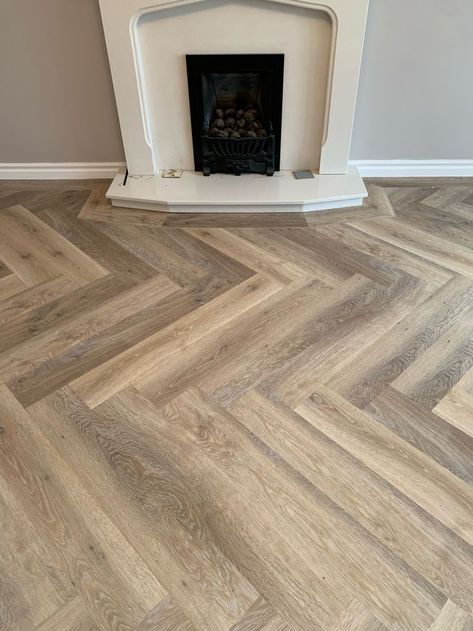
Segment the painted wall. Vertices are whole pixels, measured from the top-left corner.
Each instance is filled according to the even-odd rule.
[[[370,10],[351,157],[355,159],[473,159],[473,0],[371,0]]]
[[[116,109],[98,4],[97,0],[0,0],[0,162],[85,162],[121,161],[123,152]]]
[[[0,162],[94,162],[123,160],[123,153],[97,0],[0,0]],[[468,0],[371,0],[367,37],[352,151],[352,159],[473,159],[473,1]]]

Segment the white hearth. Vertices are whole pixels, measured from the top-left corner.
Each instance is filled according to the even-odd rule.
[[[183,212],[307,211],[361,205],[367,192],[356,169],[348,169],[348,163],[366,22],[369,0],[243,0],[156,0],[151,6],[144,0],[100,0],[103,21],[115,90],[129,174],[128,179],[117,175],[108,193],[114,205]],[[189,101],[185,58],[186,54],[263,54],[282,53],[285,57],[281,146],[281,171],[270,177],[254,174],[241,175],[217,174],[205,177],[194,169]],[[292,171],[307,168],[314,172],[314,180],[296,180]],[[159,172],[166,169],[184,169],[180,179],[163,179]]]

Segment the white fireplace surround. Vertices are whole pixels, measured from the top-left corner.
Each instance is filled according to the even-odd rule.
[[[143,0],[100,0],[100,4],[129,175],[125,185],[123,176],[116,177],[108,194],[115,205],[181,212],[238,211],[301,211],[360,205],[367,192],[356,169],[348,165],[369,0],[228,0],[156,0],[150,4]],[[160,109],[149,95],[155,93],[157,99],[162,98],[161,91],[174,89],[173,98],[177,95],[184,111],[188,104],[182,88],[185,77],[181,76],[179,86],[173,88],[173,80],[153,86],[159,78],[145,68],[141,25],[150,17],[155,17],[156,31],[151,34],[161,46],[166,46],[166,33],[161,30],[164,16],[166,20],[181,19],[181,12],[187,15],[208,10],[209,19],[198,24],[204,32],[209,21],[209,32],[213,33],[210,18],[223,10],[233,11],[239,6],[241,41],[237,50],[230,40],[229,49],[217,50],[222,53],[287,53],[279,41],[262,43],[262,47],[256,49],[250,33],[246,42],[244,21],[249,9],[268,8],[287,13],[280,19],[287,19],[288,11],[294,11],[291,37],[297,41],[297,24],[306,29],[305,15],[310,11],[324,12],[329,16],[331,29],[326,72],[327,76],[318,164],[306,165],[316,171],[314,180],[296,180],[291,171],[302,166],[289,156],[282,165],[283,170],[272,178],[252,174],[239,177],[221,174],[206,177],[189,169],[189,160],[168,148],[167,153],[162,143],[173,143],[161,120],[161,131],[156,131],[155,118],[160,115]],[[185,53],[216,53],[216,49],[195,48],[196,32],[189,38],[182,32],[181,50],[177,50],[176,38],[169,42],[169,51],[157,48],[161,56],[152,63],[162,64],[161,77],[166,78],[167,66],[185,73]],[[182,178],[173,180],[163,179],[158,172],[167,168],[186,168]],[[191,146],[190,121],[182,115],[179,120],[185,119],[176,132]],[[310,49],[307,30],[300,32],[299,50]],[[165,163],[174,155],[176,164]],[[303,111],[305,117],[317,114]],[[296,15],[305,18],[297,23]],[[294,149],[288,156],[297,155]]]

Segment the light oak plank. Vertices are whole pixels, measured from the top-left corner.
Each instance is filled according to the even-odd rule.
[[[192,461],[192,468],[204,467],[203,458],[210,460],[214,468],[225,471],[231,479],[215,480],[210,468],[206,484],[217,484],[225,488],[232,481],[233,490],[227,493],[239,507],[258,505],[258,520],[279,519],[282,527],[278,530],[279,552],[290,547],[292,554],[300,554],[300,572],[306,563],[320,578],[304,596],[341,595],[355,589],[363,600],[368,600],[382,620],[399,623],[407,615],[425,621],[437,610],[436,599],[431,587],[419,582],[391,558],[381,547],[377,547],[364,530],[357,527],[351,519],[347,519],[319,492],[295,481],[283,464],[259,447],[232,417],[216,407],[194,390],[190,390],[173,401],[163,413],[171,425],[168,436],[177,449],[179,439],[191,443],[198,452]],[[158,429],[156,415],[143,404],[139,410],[141,423],[148,414],[154,418],[154,428]],[[138,408],[139,400],[128,395],[134,402],[127,405],[130,413]],[[342,552],[354,537],[358,545],[351,548],[348,556]],[[409,583],[409,604],[399,596]],[[278,603],[271,602],[290,625],[291,623]],[[371,543],[369,558],[362,552],[369,539]],[[391,586],[393,590],[379,588],[381,579]],[[377,588],[371,581],[374,572],[377,576]],[[218,527],[210,512],[214,530]],[[192,453],[188,447],[185,452],[190,459]],[[232,532],[225,549],[231,546]],[[118,400],[124,401],[124,396],[119,395]],[[164,434],[160,431],[160,439],[164,439]],[[212,493],[217,492],[212,485]]]
[[[138,626],[136,631],[195,631],[195,627],[192,623],[177,605],[169,595],[164,600],[160,602],[146,618]]]
[[[213,336],[204,336],[188,345],[185,353],[175,353],[169,356],[165,364],[158,366],[150,373],[135,381],[134,386],[155,404],[160,405],[168,401],[191,385],[202,384],[207,377],[216,375],[219,382],[226,371],[230,360],[237,356],[250,357],[255,349],[266,343],[269,336],[276,342],[276,336],[280,333],[284,336],[290,336],[290,332],[302,321],[307,320],[324,300],[324,295],[331,290],[318,281],[309,279],[302,282],[292,283],[242,314],[236,319],[231,320],[213,332]],[[241,379],[240,388],[245,388],[245,380]]]
[[[32,285],[57,276],[63,275],[80,284],[90,282],[108,274],[107,270],[90,258],[59,234],[50,228],[22,206],[16,206],[0,212],[0,256],[7,264],[26,283]]]
[[[453,327],[445,333],[411,365],[394,380],[392,384],[393,388],[418,402],[421,406],[431,410],[455,385],[473,365],[473,308],[460,317]]]
[[[142,429],[130,426],[119,407],[110,407],[109,403],[94,411],[89,410],[70,390],[64,390],[32,406],[31,412],[43,421],[45,434],[57,450],[67,454],[67,460],[86,487],[106,509],[107,513],[123,534],[132,544],[162,585],[172,594],[177,604],[197,628],[215,631],[228,627],[241,617],[258,595],[215,544],[212,531],[203,518],[201,504],[195,501],[197,489],[184,483],[180,469],[174,464],[169,451],[159,450]]]
[[[343,615],[333,628],[331,631],[388,631],[387,627],[383,625],[360,603],[356,601],[353,601],[348,610]]]
[[[449,601],[445,606],[440,615],[430,629],[430,631],[473,631],[473,617],[456,606],[453,602]]]
[[[292,264],[275,257],[270,253],[226,230],[211,228],[196,228],[187,230],[188,232],[209,245],[251,267],[256,272],[270,277],[275,281],[283,284],[287,284],[307,276],[307,272]]]
[[[88,528],[94,521],[86,522],[89,508],[86,503],[83,515],[78,509],[86,496],[77,485],[62,484],[61,477],[65,473],[63,469],[48,467],[45,461],[45,446],[40,444],[41,460],[38,456],[37,434],[33,437],[29,430],[31,423],[27,414],[5,387],[0,385],[0,414],[3,426],[0,465],[0,489],[5,483],[16,494],[27,517],[35,526],[50,550],[51,556],[59,566],[58,571],[76,586],[87,608],[100,625],[108,629],[133,629],[148,609],[144,604],[144,586],[125,581],[125,577],[117,569],[117,556],[111,555],[111,548],[99,528]],[[132,577],[136,577],[136,571],[133,567]],[[96,506],[95,512],[100,512]]]
[[[401,275],[399,279],[388,288],[370,283],[358,292],[347,295],[320,314],[319,322],[320,326],[319,334],[313,339],[313,343],[287,362],[280,362],[272,373],[268,375],[261,385],[270,398],[280,400],[293,407],[303,401],[319,383],[329,382],[332,378],[337,384],[346,375],[357,374],[358,366],[361,362],[360,357],[371,358],[369,349],[375,343],[377,348],[381,347],[380,338],[401,320],[416,311],[426,298],[426,289],[418,279],[410,276]],[[355,373],[351,370],[352,364],[356,366]],[[340,285],[338,292],[345,286]],[[351,282],[357,277],[352,277]]]
[[[101,332],[107,328],[161,300],[180,288],[166,277],[158,276],[152,279],[121,293],[99,304],[85,313],[69,320],[62,326],[57,327],[52,332],[48,330],[4,353],[0,354],[0,379],[10,384],[23,373],[31,370],[78,343]]]
[[[250,608],[236,624],[231,627],[230,631],[288,631],[289,627],[288,628],[270,605],[261,597],[250,607]]]
[[[28,286],[15,274],[11,274],[0,279],[0,309],[3,302],[9,298],[23,291]]]
[[[261,392],[255,391],[247,394],[231,406],[231,411],[247,429],[330,498],[344,511],[365,528],[407,564],[443,592],[446,596],[453,595],[467,609],[473,611],[473,549],[466,544],[459,545],[460,541],[451,531],[432,518],[430,514],[422,511],[404,495],[316,428],[284,405],[271,403]],[[444,551],[448,549],[451,553],[446,557]],[[353,489],[363,489],[362,493]]]
[[[371,416],[393,431],[401,438],[419,449],[453,473],[473,486],[473,442],[468,434],[458,430],[455,426],[445,422],[436,415],[426,410],[409,398],[388,386],[381,394],[368,405],[365,409]]]
[[[473,279],[473,251],[458,243],[454,249],[449,242],[437,236],[431,234],[414,226],[406,225],[399,219],[384,218],[371,221],[359,222],[353,222],[351,225],[360,230],[429,260],[436,264]]]
[[[218,328],[281,289],[279,285],[260,277],[255,276],[198,309],[175,324],[165,328],[127,351],[103,364],[72,383],[73,387],[90,406],[94,407],[125,387],[149,373],[168,355],[183,351],[187,345]]]
[[[473,489],[464,482],[414,448],[345,400],[321,385],[311,398],[296,408],[296,411],[332,439],[416,502],[470,544],[473,544]]]
[[[76,597],[38,626],[35,631],[56,631],[63,629],[69,631],[99,631],[99,627],[95,625],[93,619],[84,606],[80,598]]]
[[[429,298],[410,312],[360,353],[356,354],[348,364],[340,367],[327,382],[328,386],[358,407],[363,408],[387,385],[393,382],[430,349],[445,333],[455,329],[456,325],[463,320],[473,304],[473,284],[467,279],[456,277],[446,284]],[[413,378],[424,373],[414,368],[411,373]]]
[[[122,223],[137,224],[145,224],[162,225],[166,219],[167,213],[128,208],[114,207],[106,197],[106,194],[110,186],[108,182],[93,189],[87,199],[78,216],[79,219],[90,221],[97,221],[124,224]]]
[[[357,250],[377,259],[388,263],[396,268],[420,279],[433,291],[439,288],[453,277],[453,272],[445,268],[392,244],[356,229],[352,225],[342,224],[326,226],[317,226],[317,232],[335,239],[349,248]]]
[[[44,282],[21,291],[8,299],[3,300],[0,304],[0,326],[4,324],[13,322],[19,317],[23,317],[32,310],[40,307],[56,300],[73,289],[74,285],[69,280],[62,276]]]
[[[443,398],[439,402],[433,409],[434,413],[449,422],[448,423],[469,435],[473,438],[473,395],[460,388],[455,387]]]

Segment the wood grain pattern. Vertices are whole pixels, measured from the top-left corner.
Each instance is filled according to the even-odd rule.
[[[469,543],[473,545],[473,522],[470,517],[473,506],[473,489],[469,486],[432,461],[427,455],[411,446],[370,417],[321,385],[317,392],[308,400],[296,408],[297,412],[383,477]]]
[[[444,334],[455,330],[456,324],[464,318],[466,322],[473,303],[473,284],[463,278],[454,278],[437,291],[413,312],[411,311],[392,328],[387,331],[364,352],[353,358],[349,365],[337,370],[328,383],[330,387],[362,409],[383,389],[402,375],[418,359],[422,362],[425,353],[440,339],[442,345],[447,338]],[[425,374],[416,372],[414,367],[412,374]],[[435,356],[437,351],[430,351]]]
[[[462,479],[473,485],[473,442],[470,436],[450,424],[445,422],[435,414],[430,413],[425,407],[421,407],[417,402],[389,386],[364,409],[374,418],[409,443],[430,456],[434,460]]]
[[[354,227],[385,240],[389,243],[400,247],[469,278],[473,278],[473,258],[471,249],[458,243],[453,250],[450,242],[436,235],[432,235],[429,231],[409,225],[396,218],[382,218],[361,223],[353,222]]]
[[[177,605],[173,601],[169,596],[159,603],[153,610],[139,625],[136,631],[195,631],[195,627],[192,623]]]
[[[256,276],[191,313],[169,327],[162,330],[135,346],[91,371],[71,384],[90,406],[94,407],[125,387],[149,373],[169,355],[179,352],[185,352],[186,346],[217,329],[235,316],[244,312],[281,289],[278,285]]]
[[[387,627],[382,624],[360,603],[356,601],[353,601],[348,610],[344,613],[342,617],[333,628],[333,631],[386,631]]]
[[[59,629],[66,629],[69,631],[98,631],[99,627],[96,626],[92,618],[78,596],[66,604],[63,608],[59,609],[50,617],[37,627],[38,631],[55,631]]]
[[[443,609],[438,619],[434,623],[429,631],[443,631],[448,629],[452,631],[473,631],[473,617],[466,612],[457,607],[453,602],[449,601]]]
[[[286,631],[289,629],[274,610],[264,599],[260,597],[235,625],[229,631]]]
[[[85,284],[107,274],[105,269],[38,219],[26,209],[20,206],[16,206],[5,210],[0,215],[0,236],[2,251],[2,259],[28,284],[35,284],[39,281],[56,276],[63,275],[80,284]]]
[[[167,213],[154,212],[138,209],[113,207],[111,203],[105,196],[110,184],[107,181],[105,184],[95,187],[90,193],[85,204],[82,207],[78,216],[80,219],[85,220],[122,224],[145,224],[162,225],[167,217]]]
[[[0,182],[0,630],[6,631],[473,631],[473,180],[370,180],[364,207],[308,214],[178,215],[113,207],[105,197],[108,181]]]
[[[0,302],[5,300],[10,297],[22,292],[28,286],[15,274],[11,274],[0,279]]]

